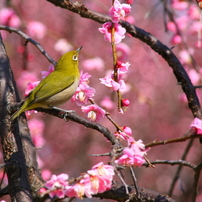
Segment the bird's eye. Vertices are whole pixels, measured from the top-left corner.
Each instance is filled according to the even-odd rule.
[[[77,55],[73,55],[73,58],[71,58],[75,61],[79,60],[78,59]]]

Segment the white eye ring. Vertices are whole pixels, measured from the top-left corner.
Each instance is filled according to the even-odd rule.
[[[79,60],[78,59],[77,55],[73,55],[72,59],[75,61]]]

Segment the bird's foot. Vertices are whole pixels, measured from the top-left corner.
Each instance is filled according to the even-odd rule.
[[[72,113],[76,112],[73,110],[65,110],[61,108],[53,106],[48,106],[51,108],[57,110],[61,112],[64,112],[63,118],[66,122],[70,121],[67,119],[67,113]]]

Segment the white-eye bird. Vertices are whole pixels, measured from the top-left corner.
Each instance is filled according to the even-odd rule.
[[[82,47],[81,47],[75,51],[72,51],[68,52],[61,57],[57,63],[55,67],[55,70],[41,81],[30,93],[26,98],[23,104],[11,117],[11,121],[12,121],[22,113],[22,112],[35,109],[36,108],[52,108],[52,107],[60,105],[66,102],[72,97],[76,90],[79,84],[80,75],[78,67],[78,59],[79,51],[80,51]]]

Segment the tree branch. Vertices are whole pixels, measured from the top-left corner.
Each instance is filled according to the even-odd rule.
[[[8,114],[6,106],[8,103],[12,103],[20,100],[17,92],[14,83],[12,72],[2,39],[0,34],[0,114],[1,144],[2,144],[4,160],[6,164],[5,170],[8,176],[8,183],[9,181],[8,190],[12,201],[23,201],[30,202],[37,197],[38,190],[42,187],[43,183],[38,167],[37,163],[36,158],[35,148],[32,142],[26,122],[15,121],[11,126],[9,119],[10,115]]]

